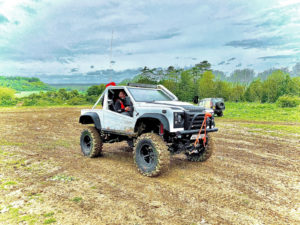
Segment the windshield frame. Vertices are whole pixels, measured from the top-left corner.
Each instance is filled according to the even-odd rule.
[[[170,97],[172,96],[169,96],[167,92],[166,94],[165,91],[161,89],[155,89],[143,88],[127,87],[127,89],[130,94],[135,102],[145,102],[149,103],[159,101],[172,101],[174,100]],[[159,92],[163,93],[164,97],[165,95],[167,99],[168,97],[168,100],[161,100],[145,101],[138,101],[134,95],[131,90],[136,90],[134,89],[142,90],[140,89],[145,90],[150,90],[161,91]]]

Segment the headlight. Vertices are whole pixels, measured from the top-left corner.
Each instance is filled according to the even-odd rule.
[[[174,112],[174,128],[180,128],[184,127],[184,113],[182,112]]]

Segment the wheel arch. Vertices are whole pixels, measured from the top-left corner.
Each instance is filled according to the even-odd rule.
[[[94,124],[97,129],[100,130],[101,130],[101,122],[99,117],[97,113],[93,112],[88,112],[80,116],[79,121],[79,123],[84,124]]]
[[[170,126],[167,118],[163,115],[156,113],[146,113],[139,117],[136,122],[135,125],[134,131],[137,132],[138,130],[139,125],[143,122],[153,121],[154,120],[162,124],[163,124],[164,130],[170,131]]]

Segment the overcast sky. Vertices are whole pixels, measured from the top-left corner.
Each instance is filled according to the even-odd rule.
[[[214,69],[230,72],[236,69],[251,68],[258,72],[271,67],[293,66],[296,62],[300,61],[300,0],[212,0],[208,1],[180,0],[117,1],[87,0],[83,1],[67,0],[0,0],[0,75],[7,75],[62,74],[87,73],[92,71],[110,68],[110,44],[112,35],[112,51],[113,69],[118,70],[147,66],[152,67],[167,67],[171,65],[180,67],[193,65],[203,60],[207,60],[212,64]]]

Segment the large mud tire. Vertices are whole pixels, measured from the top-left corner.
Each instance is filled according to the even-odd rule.
[[[222,117],[223,115],[223,111],[217,113],[218,117]]]
[[[134,161],[137,167],[139,172],[145,176],[152,177],[160,175],[163,172],[167,170],[170,163],[170,154],[167,146],[162,137],[154,133],[145,133],[138,137],[135,143],[134,150]]]
[[[223,110],[224,108],[225,110],[225,106],[224,102],[217,102],[216,104],[216,108],[219,109]]]
[[[215,147],[213,139],[211,135],[209,134],[207,134],[207,140],[205,148],[203,148],[203,150],[198,153],[188,154],[187,152],[186,155],[188,160],[194,162],[203,162],[210,158],[213,152]]]
[[[81,132],[80,143],[82,152],[84,155],[85,156],[92,158],[96,157],[100,155],[101,155],[103,144],[101,137],[98,131],[95,127],[88,127]]]

